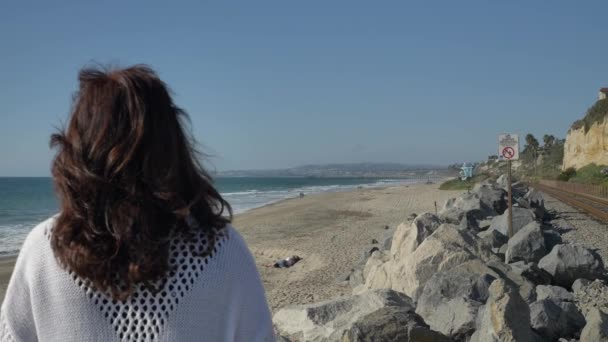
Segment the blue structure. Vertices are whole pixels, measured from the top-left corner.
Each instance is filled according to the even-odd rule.
[[[460,173],[460,179],[464,181],[468,179],[473,177],[473,171],[474,167],[472,164],[468,163],[463,163]]]

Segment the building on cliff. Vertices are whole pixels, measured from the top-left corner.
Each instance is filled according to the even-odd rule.
[[[600,88],[598,95],[598,100],[602,100],[607,98],[608,90],[608,88]]]

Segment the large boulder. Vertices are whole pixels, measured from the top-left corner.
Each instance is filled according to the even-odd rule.
[[[427,282],[417,301],[416,313],[420,315],[431,328],[457,340],[464,340],[473,333],[478,310],[486,301],[489,295],[488,288],[495,277],[488,274],[481,275],[469,272],[460,272],[456,269],[437,273]]]
[[[496,256],[492,254],[488,246],[480,242],[479,238],[469,232],[458,230],[454,225],[443,224],[427,237],[412,251],[412,247],[418,244],[417,238],[419,235],[415,226],[410,226],[410,232],[405,234],[405,238],[401,240],[402,248],[398,248],[396,234],[389,261],[379,266],[372,266],[366,276],[365,286],[354,290],[356,293],[366,289],[381,288],[391,288],[397,291],[402,292],[410,296],[414,296],[436,272],[453,268],[468,261],[477,260],[481,263],[491,260],[499,260]]]
[[[594,308],[585,316],[586,324],[582,330],[580,338],[580,342],[608,342],[608,314],[596,308]]]
[[[389,229],[384,233],[381,244],[382,250],[390,251],[392,244],[393,236],[394,238],[395,229]]]
[[[608,313],[608,286],[605,281],[599,280],[591,281],[584,279],[578,279],[572,286],[577,303],[583,314],[586,316],[591,309],[598,308]]]
[[[431,330],[421,317],[416,314],[406,307],[385,307],[364,316],[352,324],[349,329],[344,332],[340,341],[343,342],[362,342],[391,341],[416,342],[420,341],[445,342],[449,342],[450,339],[437,332]]]
[[[504,245],[508,243],[508,237],[501,233],[496,230],[487,230],[479,233],[477,235],[483,242],[487,244],[493,248],[499,248]]]
[[[552,279],[551,275],[544,270],[539,268],[535,263],[529,263],[523,261],[519,261],[514,263],[509,264],[513,272],[521,276],[530,281],[536,285],[547,285],[551,283]]]
[[[602,278],[604,275],[604,266],[601,257],[592,251],[584,247],[570,244],[557,245],[544,257],[539,261],[538,266],[551,274],[554,280],[555,284],[563,287],[570,288],[574,281],[579,278],[593,279]]]
[[[534,341],[535,336],[530,327],[530,311],[528,306],[515,289],[507,284],[504,280],[498,279],[493,282],[489,289],[489,297],[487,302],[484,307],[480,310],[477,328],[470,341],[475,342],[500,341]]]
[[[505,190],[506,190],[508,186],[508,179],[507,175],[503,174],[496,179],[496,185]]]
[[[501,215],[507,208],[507,193],[504,189],[487,184],[479,184],[474,187],[473,193],[477,194],[482,204],[486,214],[490,214],[486,216]]]
[[[408,254],[414,251],[422,242],[426,238],[432,234],[442,223],[438,217],[431,213],[423,213],[415,218],[411,224],[407,224],[403,223],[398,226],[394,234],[391,246],[391,254],[398,256],[402,254]]]
[[[537,299],[538,301],[546,299],[552,300],[556,302],[564,301],[569,302],[574,302],[575,300],[574,294],[570,292],[566,289],[562,287],[557,286],[545,285],[539,285],[536,287]]]
[[[439,213],[439,217],[446,222],[454,224],[460,224],[460,223],[467,212],[469,212],[470,217],[474,217],[477,219],[483,219],[489,216],[495,215],[494,210],[486,205],[477,193],[472,192],[470,193],[466,193],[452,201],[448,201],[444,207]]]
[[[508,242],[506,254],[506,262],[509,263],[519,261],[534,262],[538,261],[547,254],[544,237],[539,223],[532,221],[517,232]]]
[[[350,329],[354,323],[358,322],[364,317],[382,308],[395,307],[404,312],[414,312],[414,306],[412,300],[403,294],[387,289],[380,289],[353,296],[340,298],[313,304],[288,306],[279,310],[273,317],[273,321],[279,333],[285,336],[292,337],[297,340],[316,341],[337,341],[343,336],[344,332]]]
[[[561,236],[557,231],[552,228],[545,227],[545,229],[543,229],[543,234],[547,251],[551,251],[556,245],[563,244],[563,242]]]
[[[585,324],[585,319],[573,302],[563,301],[556,299],[547,298],[534,302],[530,306],[531,327],[543,337],[551,341],[556,340],[561,337],[574,337],[581,329]]]
[[[547,217],[547,211],[544,204],[544,199],[541,192],[535,189],[530,189],[523,197],[523,201],[526,205],[526,209],[527,208],[534,210],[535,214],[538,219],[543,220]]]
[[[533,211],[529,209],[513,207],[512,211],[513,215],[513,229],[514,235],[525,226],[531,222],[535,221],[535,216]],[[508,236],[508,212],[506,212],[501,215],[493,218],[489,230],[496,230],[506,236]]]
[[[439,217],[446,222],[454,224],[461,224],[467,226],[479,227],[475,220],[482,220],[492,216],[502,214],[507,207],[506,194],[504,190],[489,184],[477,184],[472,192],[464,194],[457,198],[448,200],[439,214]],[[462,223],[464,219],[466,223]]]
[[[542,336],[549,340],[555,340],[561,337],[575,337],[585,324],[585,319],[576,305],[574,294],[559,286],[541,285],[536,287],[537,301],[530,305],[531,317],[531,327]]]
[[[506,281],[507,285],[517,290],[518,290],[520,296],[527,304],[534,302],[536,299],[536,285],[521,274],[515,272],[511,266],[499,261],[491,260],[493,261],[488,261],[486,265],[498,275],[498,277]]]

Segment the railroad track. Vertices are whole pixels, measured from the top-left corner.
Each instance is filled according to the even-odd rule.
[[[557,188],[542,184],[531,184],[531,186],[573,207],[581,210],[604,222],[608,222],[608,200],[591,195],[579,193]]]

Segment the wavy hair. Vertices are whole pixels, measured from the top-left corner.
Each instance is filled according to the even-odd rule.
[[[52,174],[61,209],[50,238],[54,254],[61,266],[87,281],[95,289],[110,295],[113,299],[124,300],[133,292],[137,284],[143,284],[151,290],[156,291],[153,284],[164,279],[169,271],[169,241],[178,235],[193,240],[196,233],[203,233],[210,243],[196,251],[201,257],[209,255],[232,217],[231,207],[213,186],[212,179],[200,163],[194,140],[182,127],[187,114],[173,103],[169,90],[152,69],[144,65],[136,65],[128,68],[111,70],[87,67],[79,72],[79,89],[75,96],[68,126],[51,137],[51,146],[59,149],[52,164]]]

